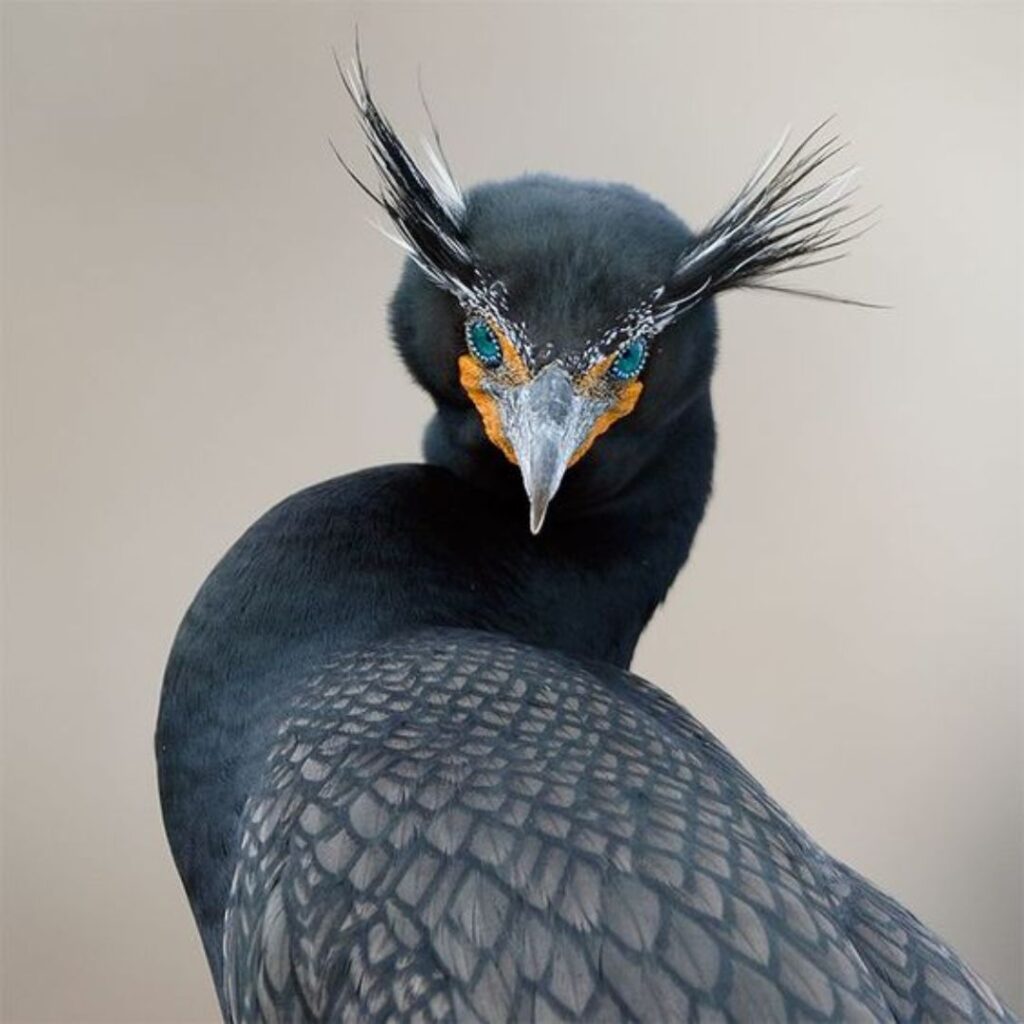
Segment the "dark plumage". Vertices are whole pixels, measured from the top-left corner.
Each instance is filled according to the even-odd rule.
[[[764,219],[807,183],[789,184],[797,162],[763,179],[706,232],[695,235],[664,207],[630,188],[533,176],[462,192],[423,176],[375,108],[358,73],[350,84],[386,182],[383,203],[412,251],[390,310],[391,331],[403,359],[437,405],[425,439],[426,465],[386,466],[325,482],[286,499],[253,525],[218,564],[186,614],[168,662],[157,732],[160,789],[169,840],[195,914],[225,1015],[234,1021],[635,1020],[1009,1020],[984,983],[915,918],[817,846],[697,721],[660,691],[627,672],[638,636],[686,559],[710,491],[715,437],[709,387],[716,348],[711,292],[804,260],[837,240],[829,218],[789,225]],[[467,352],[474,324],[488,364]]]

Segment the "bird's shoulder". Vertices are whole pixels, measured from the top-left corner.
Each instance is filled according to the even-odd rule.
[[[310,525],[332,524],[339,528],[370,524],[383,513],[416,515],[425,508],[452,502],[468,502],[473,500],[476,491],[444,467],[422,463],[393,463],[359,470],[324,480],[305,487],[278,501],[257,519],[249,529],[249,535],[259,535]]]
[[[476,493],[447,469],[423,464],[395,464],[366,469],[316,483],[286,497],[265,511],[230,545],[201,586],[181,623],[169,660],[167,678],[175,685],[183,672],[193,672],[198,660],[221,674],[239,662],[248,678],[266,674],[269,663],[295,661],[295,649],[310,645],[320,653],[353,637],[390,632],[417,621],[419,596],[429,589],[438,602],[451,601],[453,571],[442,572],[462,521],[472,517]]]

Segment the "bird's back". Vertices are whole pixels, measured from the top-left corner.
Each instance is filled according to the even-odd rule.
[[[453,629],[421,629],[347,650],[319,666],[291,691],[257,785],[244,805],[224,931],[223,1001],[236,1021],[779,1020],[1006,1020],[992,992],[910,914],[819,849],[703,727],[664,694],[623,670],[575,659],[491,633]]]

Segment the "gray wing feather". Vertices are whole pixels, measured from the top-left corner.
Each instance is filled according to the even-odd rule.
[[[491,635],[435,630],[346,654],[302,686],[287,708],[260,788],[246,804],[224,935],[226,1005],[237,1022],[378,1021],[778,1021],[1004,1020],[1010,1018],[984,984],[910,915],[821,851],[699,724],[663,694],[626,673],[609,672]]]
[[[843,901],[847,932],[877,979],[888,1004],[896,1019],[918,1021],[998,1021],[1012,1019],[991,989],[970,967],[910,912],[846,866],[837,864],[836,891]]]

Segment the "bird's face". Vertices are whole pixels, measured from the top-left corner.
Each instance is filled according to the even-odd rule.
[[[651,298],[691,236],[679,220],[660,204],[626,186],[573,182],[547,176],[532,176],[480,187],[468,193],[465,232],[475,258],[477,286],[456,297],[434,284],[411,260],[392,306],[392,325],[398,346],[413,372],[447,412],[448,445],[462,446],[465,464],[480,465],[468,456],[483,447],[518,470],[530,502],[530,530],[538,532],[567,471],[577,498],[585,502],[621,489],[655,450],[657,428],[673,418],[711,372],[714,344],[713,318],[708,307],[689,318],[660,324]]]
[[[513,463],[519,467],[530,503],[530,528],[535,534],[541,529],[548,505],[567,470],[587,453],[596,439],[618,420],[632,412],[644,387],[638,378],[646,360],[649,340],[640,332],[608,355],[594,357],[593,362],[555,359],[534,372],[505,325],[483,312],[472,312],[466,322],[467,353],[458,357],[460,384],[479,413],[487,438]]]

